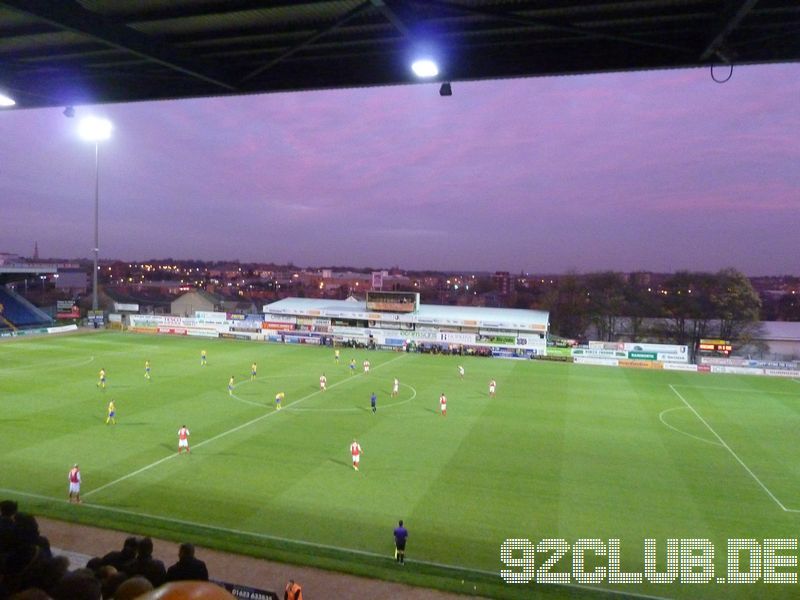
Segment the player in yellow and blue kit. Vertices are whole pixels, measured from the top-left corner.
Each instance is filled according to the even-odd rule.
[[[253,362],[251,366],[251,381],[254,381],[256,377],[257,373],[257,366],[256,362]]]
[[[231,395],[232,397],[234,386],[234,377],[232,374],[231,376],[228,383],[228,389],[229,395]]]
[[[276,410],[280,410],[282,402],[285,396],[284,392],[280,392],[275,395]]]
[[[107,415],[106,424],[113,423],[111,424],[116,424],[115,415],[116,413],[115,408],[115,404],[113,400],[111,400],[108,405],[107,410]]]
[[[151,377],[150,373],[151,369],[149,360],[145,360],[145,372],[144,376],[149,382],[151,378]]]
[[[206,350],[201,350],[201,366],[206,366],[207,364],[207,354]]]
[[[101,368],[99,372],[99,379],[97,385],[99,387],[104,390],[106,386],[106,372],[104,368]]]

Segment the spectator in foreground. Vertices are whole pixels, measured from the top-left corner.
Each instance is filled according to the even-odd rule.
[[[183,543],[179,549],[179,560],[168,568],[165,581],[194,580],[208,581],[208,573],[206,565],[202,560],[195,558],[195,549],[192,543]]]
[[[51,594],[54,600],[102,600],[101,587],[100,581],[96,579],[91,571],[84,569],[80,569],[74,572],[68,573],[55,585]]]
[[[121,584],[125,582],[128,578],[128,575],[122,571],[115,571],[114,573],[103,578],[101,578],[101,590],[103,598],[106,600],[113,598]],[[114,569],[110,566],[105,566],[101,569]]]
[[[54,600],[47,593],[42,590],[38,588],[29,588],[11,596],[9,600]]]
[[[124,570],[127,565],[135,560],[137,554],[138,542],[136,538],[131,536],[125,539],[124,544],[122,549],[118,551],[111,551],[101,558],[101,565],[109,565],[113,567],[118,571]]]
[[[18,506],[16,502],[11,500],[5,500],[0,503],[0,555],[10,551],[14,542],[15,528],[14,519]]]
[[[48,558],[52,557],[49,540],[40,534],[38,522],[34,516],[26,513],[17,513],[14,518],[15,524],[15,546],[28,545],[36,546],[40,551],[43,557]]]
[[[163,562],[152,557],[153,547],[153,543],[151,537],[145,537],[138,541],[137,555],[136,559],[126,567],[126,571],[131,575],[140,575],[148,579],[153,586],[157,587],[164,583],[166,575],[166,570]]]
[[[133,600],[140,597],[154,589],[152,583],[144,577],[140,576],[135,576],[120,583],[113,596],[113,600]]]

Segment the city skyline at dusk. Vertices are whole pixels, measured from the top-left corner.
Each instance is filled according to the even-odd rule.
[[[752,275],[797,273],[796,213],[800,203],[800,184],[797,99],[800,92],[797,64],[737,67],[729,83],[716,85],[704,69],[455,83],[453,97],[439,98],[436,84],[80,107],[74,120],[65,118],[59,109],[0,112],[0,192],[4,212],[0,251],[29,255],[37,240],[41,256],[89,257],[92,247],[95,150],[76,135],[79,119],[90,114],[108,117],[114,124],[112,138],[100,147],[100,257],[134,261],[162,257],[387,268],[528,272],[717,270],[730,266]]]

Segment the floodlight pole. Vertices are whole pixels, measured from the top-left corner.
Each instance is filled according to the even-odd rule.
[[[94,256],[93,267],[93,284],[92,311],[98,310],[98,270],[99,248],[99,141],[95,141],[95,161],[96,165],[95,190],[94,217],[94,247],[93,252]]]
[[[81,121],[80,128],[80,135],[84,140],[94,142],[95,146],[95,192],[94,215],[94,241],[93,256],[92,295],[92,311],[98,311],[98,272],[99,250],[99,145],[102,140],[109,139],[112,127],[108,120],[89,117]]]

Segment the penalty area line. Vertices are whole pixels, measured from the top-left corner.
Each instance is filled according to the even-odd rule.
[[[669,386],[672,391],[695,415],[708,429],[716,438],[719,442],[734,458],[777,505],[785,512],[800,513],[800,510],[787,508],[735,452],[688,401],[670,384]]]
[[[151,514],[98,504],[83,502],[81,506],[112,513],[177,525],[187,526],[216,532],[236,535],[269,541],[293,544],[307,548],[327,550],[358,556],[390,560],[395,561],[391,555],[321,543],[232,528]],[[570,582],[571,583],[554,583],[550,585],[566,588],[586,590],[599,594],[612,595],[624,598],[635,598],[643,600],[671,600],[670,598]],[[433,567],[461,574],[470,574],[500,578],[500,571],[491,571],[423,560],[407,559],[406,563]],[[45,495],[4,488],[0,488],[0,492],[63,504],[65,500]]]
[[[176,458],[179,454],[177,452],[171,454],[101,486],[83,494],[84,498],[88,497],[104,490],[153,468],[165,462]],[[212,442],[239,431],[261,421],[278,413],[277,409],[271,411],[210,438],[194,445],[194,448],[200,448]],[[286,405],[283,409],[285,410],[306,400],[320,394],[322,390],[318,390]],[[383,363],[376,365],[375,370],[402,358],[404,354]],[[332,388],[354,379],[353,377],[348,377],[328,387]]]

